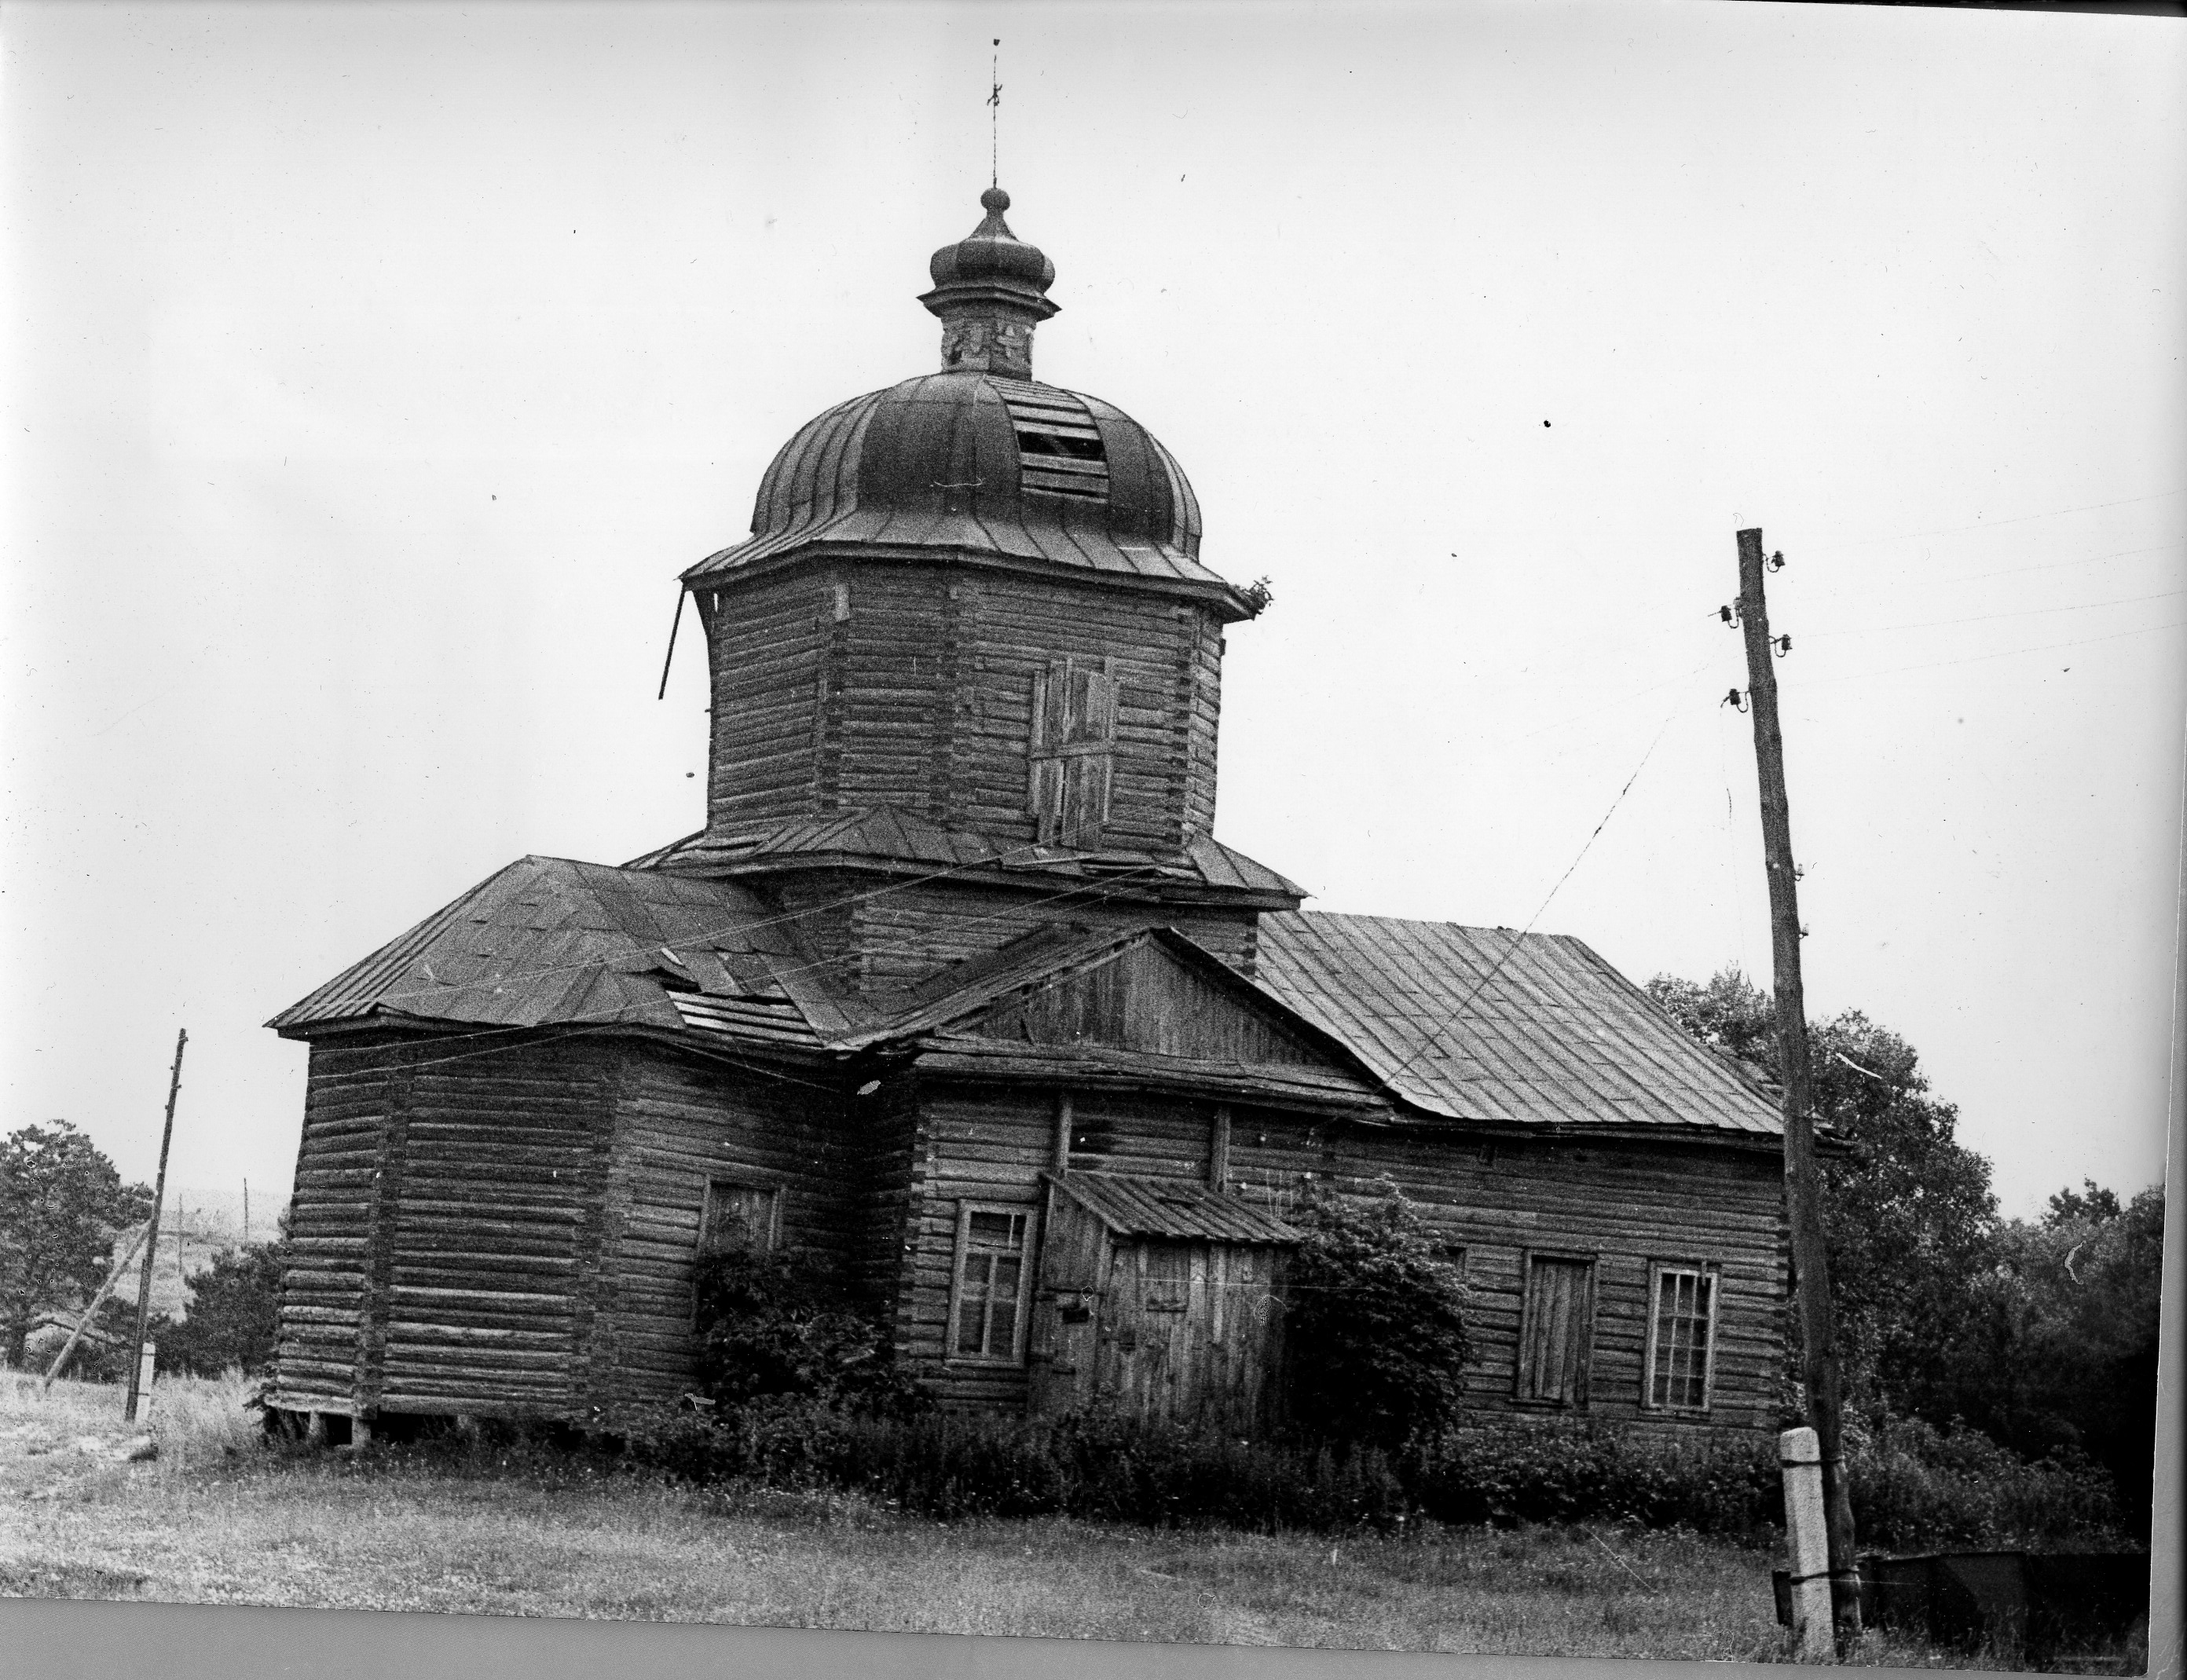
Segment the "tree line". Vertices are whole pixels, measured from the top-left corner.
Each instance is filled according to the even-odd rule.
[[[1958,1108],[1933,1093],[1911,1044],[1852,1009],[1808,1025],[1816,1117],[1840,1145],[1820,1161],[1830,1279],[1851,1413],[1869,1424],[1914,1417],[1940,1429],[1967,1425],[2029,1458],[2084,1453],[2110,1470],[2126,1509],[2145,1527],[2151,1494],[2164,1199],[2161,1185],[2126,1199],[2089,1181],[2057,1192],[2034,1219],[2000,1216],[1987,1159],[1957,1139]],[[1734,967],[1701,984],[1659,975],[1646,989],[1689,1033],[1773,1087],[1778,1065],[1774,1002]]]
[[[104,1154],[69,1121],[24,1126],[0,1139],[0,1357],[14,1368],[27,1364],[34,1336],[50,1359],[150,1215],[153,1193],[146,1184],[126,1183]],[[208,1265],[186,1278],[186,1306],[181,1319],[155,1314],[149,1326],[160,1369],[213,1377],[232,1366],[255,1372],[272,1357],[278,1291],[287,1248],[284,1215],[282,1233],[274,1241],[216,1250]],[[135,1318],[135,1277],[125,1276],[91,1320],[70,1358],[71,1374],[99,1380],[125,1377]]]

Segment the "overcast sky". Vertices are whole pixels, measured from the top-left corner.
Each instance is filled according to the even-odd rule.
[[[925,258],[973,227],[987,178],[989,40],[1004,37],[999,156],[1013,227],[1058,266],[1036,373],[1116,402],[1166,440],[1200,492],[1208,564],[1275,602],[1229,636],[1218,834],[1310,887],[1312,907],[1574,933],[1636,979],[1770,963],[1750,723],[1718,703],[1745,676],[1739,640],[1712,615],[1735,591],[1735,529],[1757,524],[1789,563],[1773,580],[1812,1009],[1861,1009],[1910,1040],[2015,1213],[2085,1175],[2128,1191],[2161,1174],[2187,647],[2186,28],[2141,19],[1619,1],[1613,4],[1212,8],[11,4],[5,22],[7,984],[2,1127],[64,1115],[149,1177],[176,1026],[192,1032],[172,1178],[287,1188],[306,1057],[260,1022],[521,853],[621,862],[702,822],[706,692],[694,644],[654,700],[679,569],[742,535],[773,451],[822,407],[939,365]]]

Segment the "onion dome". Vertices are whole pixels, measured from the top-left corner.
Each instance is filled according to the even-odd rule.
[[[1016,239],[1002,218],[1009,196],[995,188],[981,196],[987,215],[970,236],[935,253],[929,268],[936,286],[919,301],[944,322],[943,369],[841,403],[806,424],[782,448],[762,480],[749,540],[711,556],[683,575],[690,587],[717,587],[750,571],[810,552],[919,558],[921,551],[943,551],[960,562],[1095,572],[1212,598],[1226,617],[1248,618],[1262,604],[1200,565],[1200,514],[1190,486],[1173,458],[1146,429],[1110,403],[1030,379],[1031,331],[1057,308],[1043,295],[1054,267],[1037,248]]]
[[[1054,265],[1037,247],[1016,239],[1002,216],[1010,203],[1009,194],[994,186],[981,195],[986,216],[970,236],[935,253],[929,266],[935,289],[919,301],[944,323],[942,360],[944,368],[994,373],[1029,380],[1033,328],[1059,310],[1044,295],[1055,276]]]

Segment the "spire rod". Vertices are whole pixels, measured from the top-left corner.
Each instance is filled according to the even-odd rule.
[[[993,37],[991,65],[991,94],[987,103],[991,110],[991,188],[998,188],[998,143],[999,97],[1002,90],[999,80],[999,37]]]

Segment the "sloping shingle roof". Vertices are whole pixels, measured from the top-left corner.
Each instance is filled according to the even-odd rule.
[[[1408,1102],[1453,1118],[1574,1125],[1680,1127],[1778,1136],[1782,1123],[1768,1098],[1680,1029],[1643,992],[1577,938],[1384,917],[1292,911],[1261,916],[1257,975],[1262,986],[1346,1042]]]

